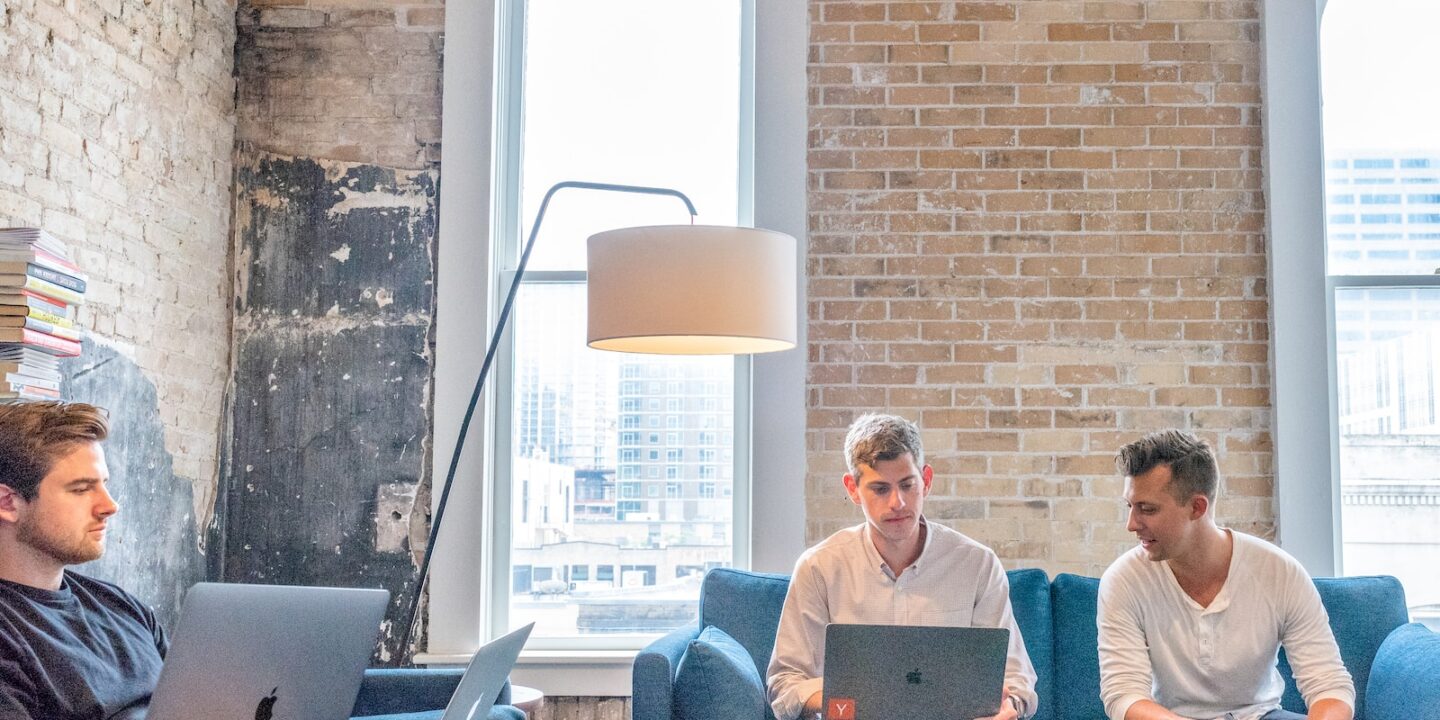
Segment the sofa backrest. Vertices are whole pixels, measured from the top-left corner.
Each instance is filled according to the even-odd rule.
[[[1037,675],[1037,694],[1040,699],[1040,705],[1033,720],[1053,720],[1053,682],[1055,667],[1054,663],[1052,610],[1050,594],[1050,580],[1042,569],[1021,569],[1007,572],[1012,608],[1029,656]]]
[[[772,653],[783,603],[789,584],[789,575],[758,573],[726,568],[709,570],[703,579],[699,604],[699,629],[711,626],[717,627],[736,640],[750,652],[761,678],[766,677],[766,670]]]
[[[1377,651],[1391,631],[1409,621],[1403,588],[1397,578],[1386,576],[1315,578],[1315,584],[1325,607],[1345,665],[1352,675],[1356,691],[1355,720],[1365,720],[1365,695],[1371,670]],[[1305,708],[1287,658],[1282,649],[1279,667],[1287,686],[1281,702],[1286,710],[1303,713]]]
[[[1054,720],[1103,720],[1105,713],[1099,692],[1098,632],[1096,619],[1099,579],[1063,573],[1055,577],[1050,587],[1054,625],[1054,668],[1064,677],[1055,683],[1052,707]]]
[[[1065,677],[1055,685],[1054,720],[1097,720],[1105,717],[1099,691],[1098,637],[1096,617],[1099,582],[1097,578],[1059,574],[1051,584],[1053,608],[1056,670]],[[1390,631],[1408,621],[1403,591],[1397,579],[1389,577],[1353,577],[1349,578],[1316,578],[1314,582],[1325,606],[1344,662],[1355,682],[1357,697],[1355,720],[1364,720],[1364,693],[1376,652]],[[1287,710],[1304,713],[1305,706],[1296,686],[1290,666],[1282,650],[1278,667],[1286,684],[1282,704]]]
[[[762,678],[765,674],[773,648],[783,603],[789,584],[789,575],[757,573],[725,568],[710,570],[703,579],[699,608],[699,627],[715,626],[735,639],[748,650]],[[1041,708],[1036,720],[1052,720],[1047,709],[1053,672],[1052,649],[1052,628],[1049,581],[1045,573],[1037,568],[1008,571],[1012,606],[1029,654],[1038,676]]]

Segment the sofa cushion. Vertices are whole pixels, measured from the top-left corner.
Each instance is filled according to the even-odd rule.
[[[1105,718],[1105,710],[1099,694],[1100,680],[1098,653],[1098,630],[1096,622],[1098,599],[1099,579],[1062,573],[1056,576],[1051,585],[1052,609],[1054,620],[1054,668],[1057,675],[1053,690],[1053,720],[1095,720]]]
[[[1372,665],[1380,646],[1394,629],[1409,622],[1403,588],[1395,577],[1376,577],[1315,578],[1314,582],[1326,611],[1345,665],[1352,675],[1356,691],[1355,720],[1364,720],[1370,716],[1366,710],[1366,689]],[[1288,710],[1305,713],[1305,705],[1296,685],[1288,659],[1282,649],[1278,667],[1286,684],[1281,706]]]
[[[764,715],[767,706],[764,684],[748,650],[721,629],[708,626],[689,646],[680,661],[676,676],[674,701],[676,715],[682,720],[732,720],[736,718],[758,718]]]
[[[1367,716],[1373,720],[1440,720],[1440,635],[1417,623],[1402,626],[1391,632],[1377,651],[1366,688]]]
[[[1028,654],[1037,674],[1037,693],[1040,703],[1033,720],[1052,720],[1055,716],[1053,712],[1052,681],[1054,672],[1053,655],[1053,630],[1051,604],[1050,581],[1042,569],[1020,569],[1007,571],[1011,605]]]

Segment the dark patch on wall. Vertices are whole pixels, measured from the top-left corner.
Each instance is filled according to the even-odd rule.
[[[392,506],[381,510],[380,499],[418,485],[429,471],[434,266],[430,249],[435,236],[437,194],[434,174],[244,152],[236,162],[236,330],[231,445],[223,470],[225,493],[225,577],[226,581],[386,588],[392,593],[391,621],[409,590],[414,568],[408,549],[381,538],[376,524],[396,523]],[[399,644],[387,632],[378,651],[381,660],[394,656]]]
[[[110,435],[103,447],[111,477],[109,488],[120,509],[107,534],[106,553],[101,559],[80,567],[79,571],[119,584],[153,607],[162,623],[173,629],[184,593],[193,584],[206,578],[206,558],[201,552],[194,507],[195,481],[174,475],[171,456],[165,449],[164,434],[156,388],[132,361],[111,349],[86,340],[81,356],[64,364],[66,399],[105,407],[110,413]]]

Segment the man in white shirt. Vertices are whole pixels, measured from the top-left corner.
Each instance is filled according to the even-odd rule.
[[[1036,677],[1010,606],[1008,579],[994,552],[952,529],[925,521],[922,503],[931,490],[933,469],[924,463],[919,431],[912,422],[892,415],[871,415],[859,417],[848,430],[845,448],[849,473],[842,478],[849,497],[863,512],[865,523],[836,533],[803,553],[796,566],[781,615],[775,647],[766,675],[771,706],[778,720],[813,717],[821,711],[826,625],[830,622],[930,626],[996,627],[1009,629],[1010,637],[1004,688],[996,688],[1001,710],[994,720],[1011,720],[1032,716],[1038,705]]]
[[[1351,720],[1356,695],[1352,679],[1344,667],[1325,611],[1311,578],[1295,559],[1266,541],[1214,524],[1214,508],[1218,479],[1215,456],[1207,443],[1186,432],[1170,430],[1154,433],[1120,450],[1116,464],[1126,477],[1125,500],[1129,508],[1128,527],[1141,544],[1118,559],[1104,573],[1099,590],[1098,633],[1102,697],[1109,720],[1171,720],[1177,718],[1244,720],[1294,720],[1305,717],[1279,708],[1284,685],[1276,666],[1279,647],[1284,646],[1311,720]]]

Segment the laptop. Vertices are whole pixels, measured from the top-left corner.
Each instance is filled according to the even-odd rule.
[[[386,590],[200,583],[189,590],[155,690],[143,717],[147,720],[193,720],[197,718],[275,720],[346,720],[353,707],[390,598]]]
[[[1002,699],[1009,638],[1009,629],[952,627],[839,624],[827,625],[823,685],[823,707],[825,720],[874,720],[884,718],[906,718],[910,720],[949,720],[990,717],[999,711]]]
[[[534,622],[484,645],[476,651],[447,705],[441,720],[482,720],[487,717],[534,626]]]

